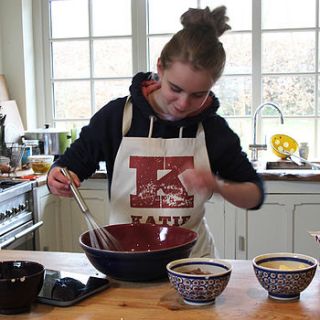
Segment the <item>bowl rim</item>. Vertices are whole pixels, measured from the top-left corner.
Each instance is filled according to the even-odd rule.
[[[198,258],[186,258],[170,261],[166,266],[167,272],[171,273],[178,276],[197,278],[209,278],[223,276],[228,275],[226,274],[231,273],[232,269],[232,264],[227,261],[223,259],[214,258],[200,257]],[[177,267],[178,267],[186,265],[194,265],[216,265],[221,266],[221,272],[217,272],[208,274],[189,274],[177,271],[172,268]]]
[[[316,267],[317,269],[318,261],[316,258],[303,254],[299,253],[281,252],[277,252],[275,253],[268,253],[262,254],[257,256],[252,259],[252,263],[254,267],[259,268],[266,271],[281,272],[287,272],[291,273],[298,272],[303,272],[310,269]],[[276,260],[280,260],[280,259],[281,258],[285,258],[281,260],[296,260],[308,264],[308,266],[303,268],[290,270],[283,270],[274,268],[270,268],[260,265],[259,262],[268,259]]]
[[[28,264],[32,264],[37,266],[41,268],[40,270],[31,274],[21,277],[2,278],[1,277],[0,282],[12,281],[10,280],[14,279],[17,279],[26,278],[26,279],[40,275],[45,272],[45,266],[42,264],[36,261],[26,260],[2,260],[4,261],[0,261],[0,265],[3,264],[23,263]]]
[[[32,155],[28,156],[28,160],[34,160],[32,159],[36,160],[41,159],[52,161],[54,160],[54,155],[47,155],[43,154],[39,154],[37,155]]]
[[[169,226],[147,223],[119,223],[121,224],[116,224],[101,226],[101,228],[104,228],[110,226],[120,226],[118,227],[124,226],[128,227],[136,225],[147,225],[151,227],[155,227],[160,228],[162,227],[167,228],[167,227],[172,228],[176,228],[183,229],[193,234],[193,239],[189,241],[182,244],[177,245],[165,248],[158,249],[149,251],[148,250],[134,251],[127,251],[115,250],[99,249],[89,246],[82,241],[83,236],[89,232],[91,230],[88,230],[79,235],[79,241],[80,245],[92,251],[105,252],[107,252],[111,254],[117,254],[134,255],[145,254],[160,253],[165,251],[167,252],[173,250],[175,250],[184,246],[192,245],[197,241],[199,237],[198,233],[190,229],[184,228],[186,227],[176,226]]]

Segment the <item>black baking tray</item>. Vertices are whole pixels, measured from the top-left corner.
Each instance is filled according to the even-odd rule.
[[[41,290],[37,297],[36,301],[41,303],[58,306],[65,307],[73,305],[90,296],[109,288],[110,284],[109,280],[107,278],[103,278],[81,274],[71,272],[48,269],[46,269],[45,272],[44,282]]]

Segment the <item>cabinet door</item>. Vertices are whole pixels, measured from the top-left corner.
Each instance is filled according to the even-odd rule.
[[[258,210],[244,210],[238,209],[236,217],[237,222],[236,235],[236,259],[251,259],[256,256],[264,253],[273,252],[291,252],[293,248],[292,239],[293,222],[292,219],[292,197],[285,195],[267,195],[264,205]]]
[[[59,210],[59,198],[50,194],[46,186],[42,186],[37,188],[36,192],[35,203],[38,219],[43,221],[43,224],[40,228],[38,232],[39,240],[39,249],[43,251],[61,251],[60,235],[61,227],[60,229]]]
[[[320,195],[304,195],[302,196],[295,196],[294,198],[295,204],[293,208],[294,225],[293,238],[293,246],[294,252],[301,253],[312,256],[318,260],[320,257],[320,244],[316,242],[314,238],[310,236],[309,231],[315,231],[320,230]]]
[[[79,237],[81,234],[89,229],[84,216],[74,199],[61,199],[61,218],[63,230],[63,251],[79,252],[83,252],[79,244]],[[109,203],[106,190],[93,190],[81,189],[80,191],[93,216],[95,220],[98,225],[103,226],[108,223]]]
[[[270,252],[295,252],[313,256],[318,259],[320,256],[320,247],[310,235],[307,231],[320,230],[320,210],[319,195],[315,194],[275,194],[273,195],[267,195],[266,200],[261,209],[254,211],[242,210],[238,209],[236,217],[237,222],[236,235],[237,240],[236,247],[236,259],[251,259],[257,255]]]
[[[225,223],[224,204],[224,200],[220,195],[215,195],[205,204],[206,212],[205,217],[210,231],[214,239],[217,253],[217,257],[221,258],[225,258]]]

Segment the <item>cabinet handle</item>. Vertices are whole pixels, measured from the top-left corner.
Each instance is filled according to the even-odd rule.
[[[241,251],[245,251],[246,241],[245,237],[243,236],[239,236],[239,250]]]

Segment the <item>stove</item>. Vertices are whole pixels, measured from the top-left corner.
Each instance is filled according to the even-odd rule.
[[[25,181],[17,180],[0,180],[0,192],[3,192],[10,188],[11,188],[18,185],[19,184],[23,183]]]
[[[36,250],[36,241],[35,232],[43,223],[42,221],[36,222],[34,215],[33,190],[34,182],[30,181],[10,179],[0,179],[0,250],[5,248],[9,249]]]

